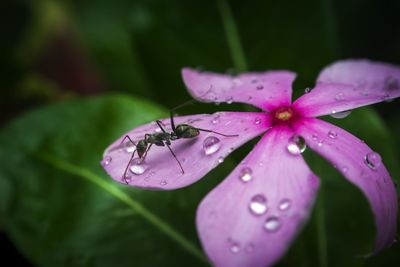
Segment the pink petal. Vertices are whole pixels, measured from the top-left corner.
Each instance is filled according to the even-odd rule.
[[[364,60],[347,60],[345,61],[340,61],[329,66],[322,71],[319,76],[317,81],[317,85],[311,92],[304,95],[297,100],[294,104],[302,115],[308,117],[312,117],[336,113],[375,103],[392,99],[400,96],[400,68],[394,65]]]
[[[396,231],[397,209],[397,197],[395,188],[391,178],[383,163],[380,160],[380,156],[372,151],[365,143],[346,131],[333,125],[317,119],[305,119],[297,124],[296,129],[298,134],[304,137],[307,143],[310,147],[336,166],[336,167],[348,180],[359,188],[367,198],[372,208],[375,218],[377,230],[377,238],[374,251],[375,253],[392,244],[394,240]]]
[[[262,267],[269,266],[277,262],[285,253],[298,232],[308,217],[316,196],[319,180],[310,170],[301,155],[293,155],[289,153],[286,146],[293,133],[290,129],[277,127],[270,130],[232,173],[225,180],[206,196],[199,206],[197,213],[197,226],[203,247],[212,262],[216,266],[243,267]]]
[[[270,111],[280,106],[287,106],[291,104],[292,83],[296,76],[295,73],[288,71],[272,71],[255,73],[245,73],[237,76],[233,76],[208,72],[199,72],[189,68],[183,68],[182,73],[183,79],[186,86],[193,97],[206,102],[238,102],[251,104],[262,109]]]
[[[222,162],[225,157],[242,144],[262,133],[270,126],[270,116],[264,113],[248,112],[219,112],[221,113],[175,117],[175,125],[186,123],[198,128],[212,130],[227,135],[239,135],[234,137],[225,137],[215,133],[201,132],[197,137],[190,139],[181,139],[172,141],[171,147],[182,166],[184,174],[176,160],[166,146],[152,146],[144,162],[140,165],[133,163],[127,172],[128,176],[124,179],[124,172],[135,148],[127,139],[122,145],[121,142],[126,134],[117,140],[106,149],[102,165],[109,175],[115,180],[121,183],[126,183],[132,186],[148,189],[169,190],[183,187],[192,184],[201,178],[212,169]],[[134,129],[127,133],[135,143],[144,138],[145,133],[161,132],[155,121]],[[166,130],[171,133],[170,121],[169,118],[162,120]],[[209,144],[213,140],[218,142],[205,151],[204,146],[205,142]],[[136,152],[133,162],[139,162]]]

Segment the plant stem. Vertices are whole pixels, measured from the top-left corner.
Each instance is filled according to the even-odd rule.
[[[241,72],[247,71],[247,64],[245,58],[238,31],[229,5],[227,0],[218,0],[218,6],[228,44],[233,61],[236,71]]]

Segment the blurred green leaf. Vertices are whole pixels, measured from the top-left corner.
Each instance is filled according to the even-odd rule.
[[[103,151],[107,145],[130,129],[141,124],[161,117],[166,114],[164,110],[147,102],[122,96],[107,96],[70,102],[39,109],[18,119],[0,132],[0,160],[2,164],[0,171],[0,211],[5,230],[16,245],[27,257],[40,266],[208,266],[198,244],[194,220],[196,207],[204,195],[222,179],[233,166],[228,161],[194,186],[185,189],[168,192],[159,192],[140,190],[117,184],[103,172],[99,164]]]

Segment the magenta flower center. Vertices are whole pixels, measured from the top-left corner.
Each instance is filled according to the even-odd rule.
[[[276,110],[272,112],[274,121],[273,125],[280,124],[284,124],[282,123],[288,124],[292,122],[296,116],[295,110],[291,107],[285,106],[284,107],[280,107],[276,109]]]

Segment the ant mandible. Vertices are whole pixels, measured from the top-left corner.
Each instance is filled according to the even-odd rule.
[[[169,150],[177,162],[183,174],[184,174],[184,170],[180,162],[170,146],[172,141],[180,139],[189,139],[197,137],[201,132],[207,132],[212,133],[226,137],[234,137],[238,136],[237,134],[233,135],[228,135],[217,132],[212,130],[197,128],[191,125],[187,124],[179,124],[175,127],[174,119],[174,115],[173,111],[186,105],[193,102],[193,100],[187,102],[176,107],[170,111],[170,121],[172,130],[173,131],[169,133],[164,129],[160,120],[156,120],[157,125],[161,130],[161,132],[157,132],[152,134],[146,133],[143,139],[139,140],[137,144],[127,135],[126,135],[121,142],[122,145],[127,138],[136,148],[133,152],[129,161],[126,167],[122,178],[125,179],[129,167],[134,157],[136,151],[142,163],[145,159],[152,145],[161,146],[166,146]]]

